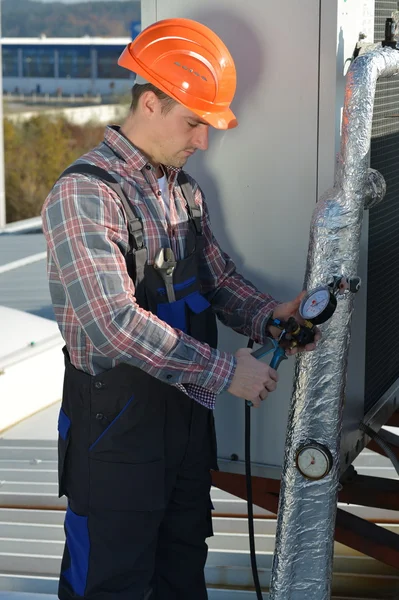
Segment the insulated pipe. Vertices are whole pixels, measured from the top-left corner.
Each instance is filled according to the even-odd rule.
[[[270,593],[271,600],[330,600],[331,588],[334,534],[340,467],[340,443],[353,299],[353,295],[347,292],[339,298],[335,314],[323,328],[323,338],[315,352],[303,354],[297,358],[293,396],[289,416],[278,518],[275,550]],[[374,101],[377,79],[399,74],[399,53],[397,49],[387,47],[377,49],[354,60],[347,73],[341,144],[337,176],[334,187],[319,199],[312,216],[305,284],[307,290],[330,282],[335,276],[354,277],[357,273],[363,212],[367,193],[368,165]],[[297,451],[311,440],[326,447],[333,462],[328,474],[318,480],[306,479],[296,467]]]

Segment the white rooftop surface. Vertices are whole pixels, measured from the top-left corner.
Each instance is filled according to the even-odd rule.
[[[10,225],[0,231],[0,433],[23,419],[52,404],[61,398],[63,378],[63,356],[61,352],[63,341],[54,318],[48,286],[46,267],[46,246],[38,218]]]
[[[14,354],[18,351],[22,351],[53,340],[60,341],[60,336],[59,329],[55,321],[43,318],[26,312],[3,306],[0,306],[0,326],[1,330],[0,343],[0,366],[6,357]]]
[[[0,432],[53,403],[61,398],[63,374],[63,356],[61,350],[63,345],[63,341],[55,322],[41,317],[11,308],[0,306]]]
[[[6,440],[57,440],[57,428],[58,416],[61,403],[59,399],[56,402],[31,416],[23,420],[3,433],[0,437]]]

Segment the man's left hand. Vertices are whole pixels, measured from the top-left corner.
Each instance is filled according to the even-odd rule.
[[[299,307],[302,300],[307,292],[303,291],[293,300],[279,305],[274,309],[272,317],[286,322],[290,317],[294,317],[299,324],[304,324],[304,320],[299,313]],[[308,344],[305,346],[297,346],[293,348],[286,348],[286,354],[290,356],[303,351],[312,351],[316,349],[318,341],[321,339],[321,334],[318,328],[316,326],[315,329],[316,335],[313,343]],[[276,339],[278,339],[281,332],[281,330],[273,326],[269,326],[270,334]]]

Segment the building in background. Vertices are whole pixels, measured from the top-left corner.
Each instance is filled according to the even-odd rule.
[[[134,74],[127,70],[118,66],[117,60],[126,45],[132,40],[128,37],[113,38],[88,37],[76,38],[49,38],[42,36],[38,38],[2,38],[2,55],[3,93],[10,94],[91,95],[123,94],[129,91],[134,81]]]

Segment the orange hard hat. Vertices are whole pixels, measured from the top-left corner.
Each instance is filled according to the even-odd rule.
[[[229,129],[238,125],[237,120],[230,108],[236,89],[236,71],[234,62],[226,46],[216,34],[207,27],[193,20],[178,18],[173,18],[157,22],[144,29],[123,51],[118,61],[119,65],[133,71],[196,114],[209,124],[218,129]]]

